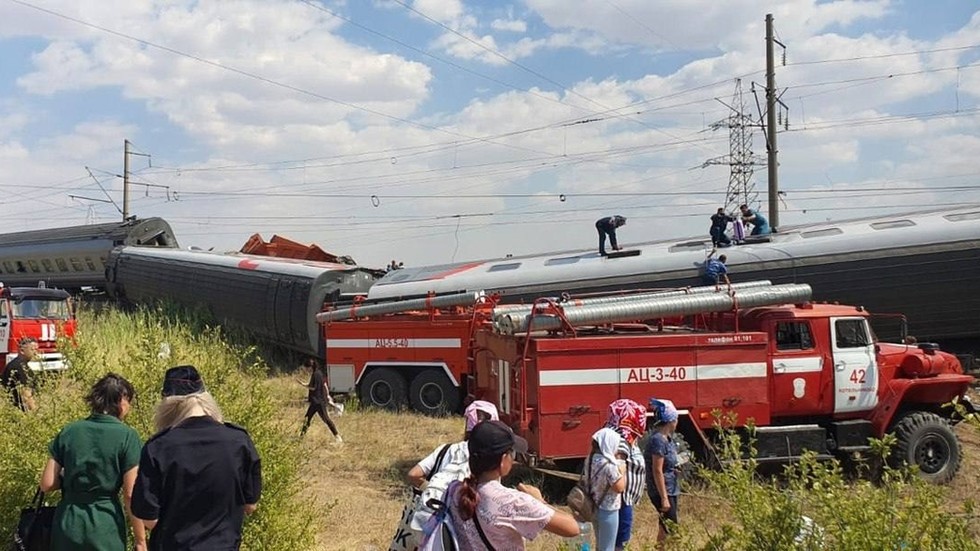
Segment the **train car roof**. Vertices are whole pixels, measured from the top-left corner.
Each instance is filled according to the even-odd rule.
[[[115,250],[128,255],[184,262],[198,263],[246,270],[314,278],[326,272],[353,271],[373,271],[354,265],[307,260],[287,259],[257,255],[248,255],[240,253],[220,253],[205,251],[135,247],[120,247]]]
[[[612,259],[601,258],[594,249],[510,257],[394,270],[378,281],[369,292],[369,299],[424,295],[429,292],[490,291],[559,282],[601,281],[605,278],[662,273],[680,275],[695,272],[704,262],[711,247],[710,238],[705,237],[654,241],[627,247],[639,251],[635,256]],[[868,251],[898,255],[914,246],[945,246],[966,241],[980,241],[980,204],[960,208],[924,211],[784,228],[765,242],[757,242],[720,249],[716,254],[728,255],[728,264],[733,266],[765,263],[790,258],[813,262],[824,256],[842,256]]]
[[[171,239],[173,234],[168,223],[161,218],[152,217],[144,219],[135,219],[123,222],[83,225],[35,230],[29,230],[4,234],[0,234],[0,247],[23,245],[38,245],[51,242],[60,242],[64,241],[110,239],[117,241],[126,241],[126,239],[135,228],[152,225],[160,226],[160,230],[168,233]]]

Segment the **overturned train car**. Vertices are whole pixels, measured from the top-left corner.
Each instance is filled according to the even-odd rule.
[[[25,231],[0,235],[0,279],[6,286],[35,286],[42,280],[47,286],[76,291],[86,287],[101,288],[105,286],[106,261],[111,251],[118,246],[134,246],[158,248],[176,248],[178,244],[170,225],[162,218],[146,218],[119,222]]]
[[[814,299],[863,305],[873,313],[901,312],[908,317],[910,333],[921,339],[936,340],[953,351],[973,353],[980,351],[980,239],[980,205],[951,209],[836,222],[803,227],[788,227],[766,239],[718,250],[715,254],[726,254],[733,281],[764,279],[777,283],[807,283],[813,287]],[[388,274],[370,289],[369,299],[380,300],[440,293],[481,290],[500,292],[510,301],[563,292],[573,293],[697,285],[712,244],[705,239],[645,243],[631,247],[637,255],[619,258],[602,258],[593,250],[535,255],[397,270]],[[878,324],[883,338],[895,338],[897,324]],[[626,227],[621,238],[629,238]]]
[[[197,251],[151,249],[139,247],[118,247],[108,257],[106,275],[109,293],[118,300],[131,303],[150,303],[164,299],[189,307],[204,308],[216,321],[247,330],[259,338],[306,355],[322,357],[323,353],[318,325],[314,317],[327,302],[336,302],[345,294],[366,292],[376,278],[374,271],[355,266],[313,261],[296,261],[238,254],[221,254]]]

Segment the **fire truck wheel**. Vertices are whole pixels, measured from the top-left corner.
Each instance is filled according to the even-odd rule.
[[[410,403],[413,409],[419,412],[430,415],[439,415],[457,411],[460,404],[460,394],[459,389],[455,387],[443,372],[435,369],[427,369],[418,373],[412,380],[410,385],[409,396]]]
[[[400,373],[388,368],[376,368],[364,375],[360,387],[360,400],[367,405],[390,410],[397,410],[405,406],[407,393],[405,379]]]
[[[892,428],[897,439],[892,458],[898,463],[907,463],[918,467],[920,476],[931,483],[944,484],[951,481],[960,467],[961,451],[959,441],[946,420],[936,414],[925,412],[912,412],[901,418]]]

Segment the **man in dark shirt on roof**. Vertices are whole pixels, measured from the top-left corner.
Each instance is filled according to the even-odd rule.
[[[718,208],[716,213],[710,217],[711,221],[710,233],[712,241],[713,247],[726,247],[731,245],[731,241],[726,234],[727,227],[729,223],[734,222],[734,218],[725,213],[724,208]]]
[[[193,366],[181,366],[169,369],[164,380],[163,398],[154,417],[159,432],[147,441],[142,451],[131,505],[133,514],[151,530],[149,549],[155,551],[237,551],[241,544],[244,516],[255,510],[261,493],[261,472],[259,456],[246,430],[223,421],[220,410]]]
[[[605,245],[607,235],[613,250],[617,251],[622,249],[618,245],[616,235],[616,229],[626,224],[626,218],[618,215],[605,217],[596,221],[595,226],[597,230],[599,238],[599,254],[606,257]]]

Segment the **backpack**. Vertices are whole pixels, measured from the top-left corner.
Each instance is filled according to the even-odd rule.
[[[449,495],[460,485],[460,481],[452,481],[445,492],[445,500],[430,499],[426,504],[434,512],[427,521],[423,529],[423,536],[417,551],[462,551],[453,523],[453,518],[449,503]],[[488,539],[476,515],[474,515],[473,520],[480,538],[485,547],[489,551],[496,551]]]
[[[430,501],[445,502],[446,491],[453,482],[461,480],[468,475],[468,462],[457,464],[451,463],[443,466],[447,453],[452,445],[446,445],[440,452],[433,470],[428,479],[428,483],[416,503],[416,508],[411,523],[411,528],[416,531],[422,531],[428,520],[437,511],[429,505]]]
[[[591,482],[591,463],[592,458],[591,454],[586,461],[585,468],[582,475],[579,480],[566,497],[566,502],[572,511],[575,518],[581,522],[593,522],[595,517],[597,506],[591,494],[590,486]]]

